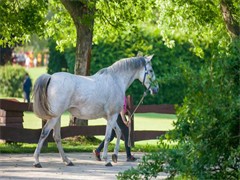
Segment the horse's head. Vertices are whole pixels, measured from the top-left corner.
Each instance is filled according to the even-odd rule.
[[[156,81],[155,73],[154,72],[151,64],[151,60],[153,56],[153,55],[149,56],[145,56],[145,58],[144,56],[146,63],[144,67],[141,71],[140,74],[139,79],[146,88],[149,89],[151,94],[157,94],[159,89],[158,84],[154,81]]]

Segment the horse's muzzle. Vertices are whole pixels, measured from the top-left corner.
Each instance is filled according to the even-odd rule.
[[[158,86],[156,86],[151,88],[150,89],[150,93],[153,95],[157,94],[159,90]]]

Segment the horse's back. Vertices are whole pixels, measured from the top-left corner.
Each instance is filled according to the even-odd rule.
[[[122,108],[122,103],[118,104],[123,100],[119,96],[120,89],[115,85],[114,79],[107,75],[102,74],[91,76],[84,76],[74,75],[69,73],[63,72],[52,74],[47,88],[47,94],[49,106],[52,112],[55,116],[59,116],[67,110],[71,112],[75,116],[81,118],[91,119],[95,119],[101,117],[105,117],[105,118],[116,111],[120,111],[121,106]]]

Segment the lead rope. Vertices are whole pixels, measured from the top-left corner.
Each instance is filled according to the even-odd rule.
[[[131,121],[134,114],[140,105],[143,101],[146,95],[147,95],[147,91],[150,89],[148,88],[143,94],[143,95],[138,104],[131,115],[129,121],[131,122]],[[131,140],[130,136],[131,132],[131,123],[130,124],[129,128],[128,126],[129,131],[128,142],[128,147],[131,147]]]

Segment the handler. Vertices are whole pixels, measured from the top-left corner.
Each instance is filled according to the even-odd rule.
[[[129,109],[129,105],[128,105],[126,97],[124,97],[124,105],[122,110],[118,116],[117,121],[117,123],[124,137],[124,142],[126,151],[127,159],[128,162],[133,162],[137,160],[138,159],[131,155],[131,149],[128,145],[129,132],[129,128],[131,125],[130,113]],[[104,144],[105,138],[101,143],[97,149],[93,150],[94,156],[95,156],[97,161],[101,161],[100,154],[100,153],[104,146]],[[110,138],[110,142],[113,140],[116,135],[115,131],[113,128]],[[113,162],[117,163],[117,159],[116,156],[113,155],[112,158]],[[128,122],[126,119],[125,115],[128,115]]]

